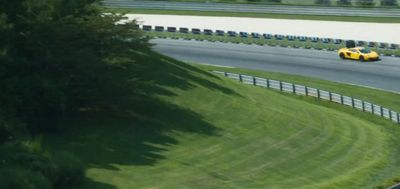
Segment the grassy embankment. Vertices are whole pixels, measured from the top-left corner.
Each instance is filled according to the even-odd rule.
[[[136,54],[139,63],[132,72],[136,84],[137,93],[127,105],[132,104],[132,111],[100,112],[92,112],[83,117],[65,121],[62,128],[68,128],[52,135],[42,136],[47,151],[70,151],[83,160],[87,167],[87,180],[81,188],[121,189],[140,188],[277,188],[307,188],[311,189],[336,188],[370,188],[396,176],[400,164],[398,148],[400,129],[389,121],[333,103],[319,101],[309,97],[300,97],[262,88],[245,85],[233,80],[210,74],[209,70],[225,70],[246,73],[289,81],[338,92],[385,105],[395,110],[400,110],[399,94],[390,93],[302,77],[271,73],[185,64],[172,59],[151,53]]]

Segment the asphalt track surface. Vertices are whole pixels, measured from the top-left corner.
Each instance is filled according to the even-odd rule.
[[[389,17],[400,18],[400,9],[374,8],[363,9],[361,8],[326,7],[291,6],[277,5],[262,5],[240,4],[214,3],[188,2],[152,1],[117,0],[103,0],[105,6],[116,8],[133,8],[142,9],[165,10],[174,10],[197,11],[207,11],[230,12],[264,13],[285,14],[308,15],[342,16]]]
[[[350,60],[342,60],[338,57],[337,52],[326,51],[305,49],[299,49],[275,47],[214,42],[204,42],[189,40],[154,39],[150,42],[154,44],[154,50],[165,55],[172,57],[179,60],[193,63],[208,64],[250,69],[285,73],[299,75],[328,80],[338,82],[370,87],[400,93],[400,58],[394,57],[381,57],[381,61],[371,62],[361,62]]]

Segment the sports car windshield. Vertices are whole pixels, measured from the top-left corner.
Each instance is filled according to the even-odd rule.
[[[372,51],[368,49],[360,49],[360,52],[363,53],[370,53]]]

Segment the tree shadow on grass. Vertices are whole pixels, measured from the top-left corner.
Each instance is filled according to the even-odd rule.
[[[152,85],[147,85],[142,88],[148,92],[155,94],[173,95],[173,93],[164,90],[159,86],[166,87],[171,87],[178,88],[184,90],[188,90],[195,87],[196,85],[205,87],[214,90],[220,91],[226,94],[239,96],[236,92],[219,84],[211,81],[217,81],[221,79],[210,72],[205,71],[186,63],[181,62],[169,57],[159,54],[152,52],[147,52],[142,56],[140,56],[139,60],[140,64],[135,64],[135,74],[138,79],[138,83],[147,83],[151,82]]]
[[[58,135],[51,139],[51,148],[55,150],[62,149],[72,152],[85,162],[88,167],[93,167],[105,169],[118,170],[113,164],[124,165],[153,165],[157,160],[164,159],[163,153],[169,146],[179,144],[175,139],[167,135],[167,133],[175,132],[194,133],[211,136],[218,136],[219,129],[204,121],[202,117],[195,112],[155,99],[150,99],[137,102],[136,107],[141,109],[139,111],[123,112],[89,112],[82,114],[80,118],[66,122],[63,128],[69,128],[68,131],[64,130],[62,136]]]
[[[85,178],[82,185],[70,186],[69,185],[68,189],[93,189],[116,189],[116,187],[110,184],[102,183],[98,182],[88,178]],[[67,189],[66,187],[65,189]]]
[[[171,88],[187,90],[200,86],[219,91],[225,94],[240,96],[234,91],[218,84],[219,78],[212,74],[192,66],[152,52],[145,52],[134,58],[137,62],[121,76],[134,81],[132,82],[134,91],[129,98],[123,98],[124,102],[123,108],[108,110],[89,110],[63,122],[58,133],[46,136],[45,141],[46,148],[52,153],[56,153],[60,151],[70,151],[84,162],[87,168],[97,168],[111,170],[118,170],[118,165],[132,165],[151,166],[161,159],[165,159],[165,153],[171,145],[177,145],[178,141],[172,137],[170,133],[193,133],[208,136],[219,136],[220,129],[207,122],[200,114],[190,110],[157,98],[156,96],[170,96],[177,95]],[[106,184],[98,183],[90,180],[83,186],[89,188],[114,188]]]

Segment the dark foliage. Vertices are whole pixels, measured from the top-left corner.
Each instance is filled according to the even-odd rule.
[[[84,165],[71,154],[62,153],[52,156],[43,152],[33,151],[25,146],[21,139],[28,141],[29,136],[41,134],[55,129],[59,120],[78,115],[83,111],[92,110],[103,110],[121,108],[134,89],[125,70],[136,59],[131,53],[141,50],[149,49],[148,39],[144,37],[134,21],[128,21],[124,24],[115,24],[123,19],[122,15],[109,14],[105,15],[96,7],[100,0],[19,0],[5,1],[1,0],[0,5],[0,144],[0,188],[11,189],[41,189],[67,187],[73,185],[80,184],[84,179]]]
[[[360,6],[368,7],[372,6],[376,5],[375,4],[374,0],[357,0],[357,4]]]
[[[56,165],[56,172],[57,178],[54,183],[57,189],[63,186],[79,185],[84,181],[85,175],[85,167],[81,160],[76,157],[72,154],[67,152],[60,152],[62,153],[58,153],[53,156],[53,161]]]
[[[41,175],[29,170],[17,167],[7,167],[9,168],[0,169],[0,188],[5,189],[50,189],[52,188],[51,184],[48,179]]]
[[[315,3],[319,5],[331,5],[331,1],[329,0],[315,0]]]
[[[398,4],[397,0],[381,0],[381,5],[384,6],[398,6]]]
[[[57,177],[54,163],[50,161],[50,159],[46,157],[42,154],[32,153],[24,151],[21,151],[17,153],[12,155],[10,159],[6,160],[8,165],[15,166],[19,166],[19,167],[27,169],[39,175],[41,175],[45,177],[48,181],[53,183],[56,179]]]
[[[85,178],[85,167],[81,161],[72,154],[68,153],[59,153],[52,155],[47,154],[41,151],[31,152],[33,151],[17,143],[7,143],[6,145],[2,145],[0,149],[0,158],[1,162],[0,167],[0,183],[4,184],[0,185],[2,189],[16,189],[57,188],[77,185],[83,182]]]
[[[2,37],[0,73],[0,102],[2,110],[21,120],[28,125],[29,129],[35,133],[50,129],[59,118],[75,113],[82,109],[111,108],[120,104],[121,96],[127,93],[126,81],[118,76],[125,63],[130,63],[132,59],[114,63],[116,59],[123,60],[125,55],[140,48],[148,48],[147,41],[135,26],[135,22],[130,22],[126,24],[114,24],[123,18],[122,16],[112,15],[104,15],[95,7],[96,0],[18,0],[14,1],[1,1],[0,9],[3,13],[0,18],[1,30]]]
[[[340,0],[336,3],[339,5],[346,5],[344,6],[352,5],[352,4],[351,0]]]

